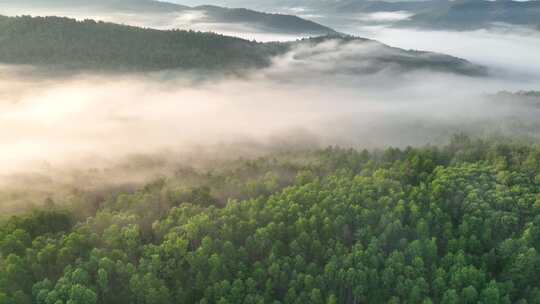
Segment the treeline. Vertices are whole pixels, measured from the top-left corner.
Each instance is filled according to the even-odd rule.
[[[176,30],[162,31],[87,20],[79,21],[72,19],[56,17],[6,17],[0,16],[0,63],[23,64],[45,66],[59,65],[64,67],[103,70],[115,70],[122,69],[135,70],[190,69],[234,69],[260,67],[269,64],[271,56],[285,51],[287,46],[276,43],[259,43],[212,33]]]
[[[0,303],[78,304],[95,303],[441,303],[540,303],[540,145],[494,140],[474,140],[459,134],[445,147],[410,148],[368,152],[333,147],[319,151],[277,155],[254,160],[240,160],[226,169],[203,172],[178,171],[177,176],[156,181],[135,192],[110,196],[97,203],[94,214],[82,218],[77,209],[58,202],[48,202],[49,207],[26,215],[5,219],[0,228]],[[184,176],[191,176],[189,186],[178,182]]]

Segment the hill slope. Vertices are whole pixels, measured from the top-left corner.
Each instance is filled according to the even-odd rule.
[[[9,0],[0,0],[0,13],[11,8],[24,14],[41,15],[60,15],[70,17],[80,17],[98,15],[113,16],[109,21],[116,22],[114,15],[119,14],[124,18],[129,14],[134,14],[148,18],[153,18],[158,20],[154,23],[158,24],[163,20],[170,19],[174,28],[174,19],[190,16],[186,20],[188,28],[191,24],[235,24],[246,26],[254,30],[266,32],[311,35],[335,34],[334,30],[320,24],[291,15],[266,13],[245,9],[233,9],[215,6],[203,6],[191,7],[165,2],[150,0],[119,0],[105,1],[63,0],[59,1],[47,0],[21,0],[16,2]],[[129,19],[123,19],[121,23],[129,23]]]
[[[480,75],[485,72],[482,68],[455,57],[426,52],[408,51],[390,47],[374,41],[352,37],[334,36],[306,39],[289,43],[260,43],[216,34],[187,31],[163,31],[92,21],[77,21],[72,19],[55,17],[0,17],[0,62],[11,64],[23,64],[45,66],[55,66],[84,69],[123,70],[203,69],[217,69],[234,70],[246,68],[258,68],[270,65],[274,56],[284,55],[291,52],[300,56],[292,56],[293,64],[325,61],[338,72],[349,71],[356,74],[373,73],[391,67],[396,67],[403,71],[422,69],[433,69],[437,71],[471,75]],[[298,69],[305,70],[305,66],[299,65]]]
[[[264,44],[216,34],[185,31],[163,31],[119,25],[88,20],[79,22],[73,19],[54,17],[28,17],[0,17],[0,61],[6,63],[40,65],[57,65],[65,67],[115,70],[120,69],[153,70],[180,68],[188,69],[193,68],[205,69],[257,67],[267,65],[271,56],[283,52],[284,47],[277,44]]]
[[[332,29],[309,20],[303,19],[297,16],[281,14],[275,14],[263,13],[252,10],[241,8],[226,8],[215,6],[198,6],[191,9],[192,10],[205,12],[207,22],[242,23],[254,26],[264,31],[275,31],[283,33],[301,33],[315,35],[337,34],[333,29]]]

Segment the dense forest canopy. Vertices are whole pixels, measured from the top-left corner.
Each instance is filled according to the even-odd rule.
[[[458,134],[448,146],[398,149],[368,152],[333,147],[311,152],[280,153],[256,160],[240,160],[233,166],[209,171],[179,170],[176,177],[157,180],[138,190],[85,201],[61,202],[47,201],[45,207],[28,214],[3,219],[0,229],[0,302],[8,304],[123,303],[539,303],[540,296],[540,147],[532,143],[474,139]],[[187,177],[192,184],[178,182]]]

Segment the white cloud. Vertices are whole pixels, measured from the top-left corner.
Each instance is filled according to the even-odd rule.
[[[362,14],[358,15],[356,19],[363,22],[389,23],[405,20],[409,19],[413,14],[406,11],[400,11],[396,12],[378,12],[366,14]]]

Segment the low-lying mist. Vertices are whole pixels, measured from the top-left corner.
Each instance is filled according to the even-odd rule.
[[[397,74],[390,67],[373,74],[355,74],[359,70],[369,68],[369,60],[360,62],[348,60],[351,53],[377,52],[372,46],[354,45],[338,49],[331,45],[307,52],[301,46],[288,54],[275,59],[271,67],[240,77],[219,76],[199,81],[191,74],[172,71],[150,74],[114,75],[81,74],[65,76],[45,77],[46,72],[30,71],[15,67],[3,67],[0,81],[2,142],[2,167],[4,171],[17,170],[34,161],[65,162],[91,155],[107,158],[115,158],[132,153],[150,153],[160,149],[233,142],[239,139],[252,139],[263,142],[270,137],[296,130],[317,135],[322,144],[346,144],[368,146],[420,144],[431,142],[437,138],[414,131],[407,135],[402,123],[462,125],[462,119],[489,118],[494,115],[508,115],[507,111],[499,113],[482,102],[481,95],[502,90],[529,89],[520,83],[512,83],[496,77],[467,77],[427,71],[420,71]],[[376,134],[384,129],[388,136]],[[436,128],[431,130],[436,135]]]
[[[82,191],[140,185],[160,175],[167,175],[182,165],[209,167],[210,161],[260,156],[277,151],[296,149],[315,149],[330,145],[364,148],[404,147],[410,145],[445,144],[454,133],[464,132],[476,135],[499,135],[538,139],[538,107],[494,102],[487,96],[502,90],[515,91],[540,88],[540,78],[533,73],[525,80],[511,77],[500,69],[491,70],[489,77],[470,77],[427,70],[400,72],[391,66],[366,74],[358,72],[374,64],[371,60],[351,60],[351,54],[378,53],[370,44],[350,44],[340,49],[330,42],[316,49],[307,49],[301,45],[289,53],[274,59],[271,67],[249,72],[242,76],[218,75],[201,75],[194,71],[165,71],[157,73],[121,74],[74,73],[33,67],[0,66],[0,166],[3,170],[0,179],[3,210],[15,210],[23,198],[39,202],[52,195],[66,194],[75,189]]]
[[[505,73],[512,78],[520,77],[522,81],[537,80],[540,75],[540,62],[537,55],[540,51],[540,32],[523,27],[501,24],[489,29],[483,29],[471,31],[457,31],[427,30],[407,28],[397,28],[392,26],[392,22],[380,25],[370,25],[352,20],[338,20],[325,17],[316,21],[327,22],[337,30],[350,34],[373,39],[392,46],[406,49],[425,50],[447,54],[466,59],[472,62],[485,65]]]

